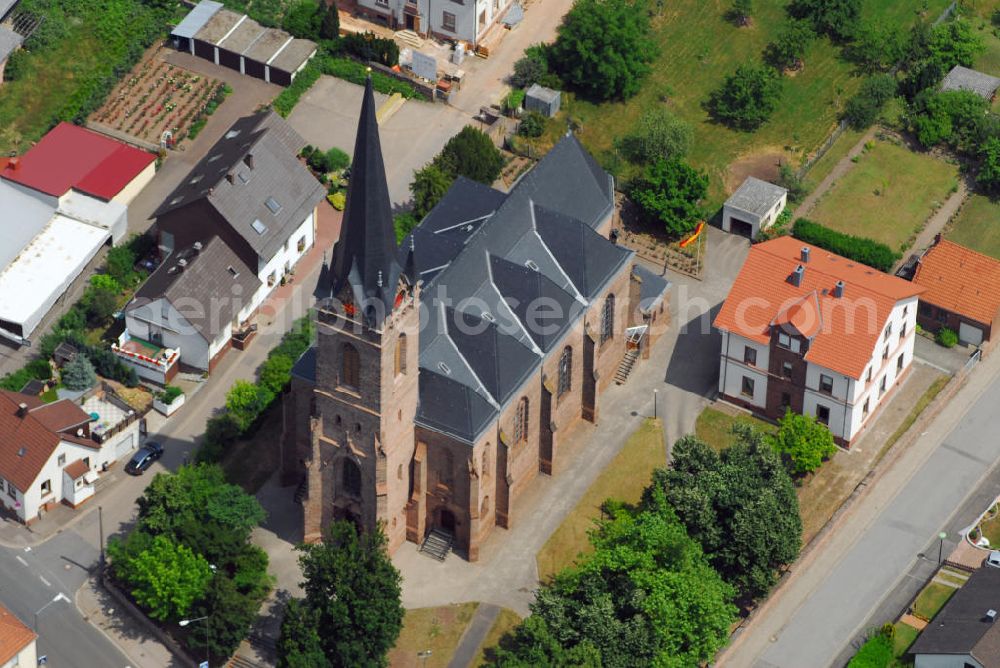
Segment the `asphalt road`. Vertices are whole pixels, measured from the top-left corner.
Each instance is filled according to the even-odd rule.
[[[29,627],[35,624],[35,613],[41,610],[37,617],[38,655],[48,657],[48,666],[69,668],[124,667],[129,665],[129,661],[114,644],[83,617],[73,602],[73,594],[87,578],[88,570],[96,566],[98,552],[74,532],[63,532],[42,545],[32,549],[18,549],[0,548],[0,600]],[[52,602],[61,593],[65,598]]]
[[[858,520],[861,524],[847,523],[837,530],[854,533],[840,538],[854,541],[794,611],[784,610],[781,614],[791,613],[785,624],[770,635],[766,647],[760,639],[735,652],[727,664],[782,667],[842,665],[851,645],[869,627],[874,613],[905,604],[904,593],[924,580],[937,559],[938,533],[944,529],[949,534],[945,551],[958,540],[958,529],[974,520],[973,507],[996,493],[998,476],[994,467],[1000,455],[1000,413],[996,409],[1000,388],[1000,381],[994,376],[962,415],[962,393],[952,401],[954,427],[940,437],[933,433],[936,442],[928,457],[910,470],[903,459],[875,484],[899,485],[898,491],[875,506],[873,513]],[[931,435],[941,423],[940,419],[925,432]],[[903,591],[895,592],[902,582]]]

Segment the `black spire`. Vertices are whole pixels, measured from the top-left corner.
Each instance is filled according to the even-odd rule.
[[[370,313],[373,301],[382,302],[380,318],[384,319],[392,309],[401,272],[377,123],[372,81],[370,75],[366,83],[355,146],[344,216],[331,270],[332,295],[343,299],[347,290],[355,305]],[[381,322],[369,323],[376,326]]]

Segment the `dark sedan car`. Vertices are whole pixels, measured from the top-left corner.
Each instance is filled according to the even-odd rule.
[[[163,448],[159,443],[153,442],[148,442],[137,450],[131,459],[126,465],[124,469],[126,473],[137,476],[142,474],[151,464],[162,456],[163,452]]]

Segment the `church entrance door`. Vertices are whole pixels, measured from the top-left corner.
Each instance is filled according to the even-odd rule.
[[[442,508],[439,512],[439,528],[444,531],[449,533],[454,534],[456,525],[456,519],[454,513],[447,509]]]

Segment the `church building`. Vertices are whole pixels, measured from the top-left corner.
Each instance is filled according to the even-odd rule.
[[[666,297],[669,282],[638,264],[634,253],[608,240],[615,221],[614,181],[569,134],[507,193],[461,178],[413,232],[397,247],[379,137],[371,81],[365,90],[342,229],[329,266],[329,297],[318,302],[317,343],[295,364],[291,391],[286,394],[282,460],[284,482],[302,485],[305,541],[317,541],[328,523],[345,518],[368,530],[382,523],[391,551],[410,540],[442,559],[450,548],[475,561],[485,540],[498,528],[506,529],[535,509],[518,505],[524,491],[539,475],[559,475],[572,444],[564,437],[578,421],[599,421],[602,392],[648,351],[654,337],[667,326]]]

